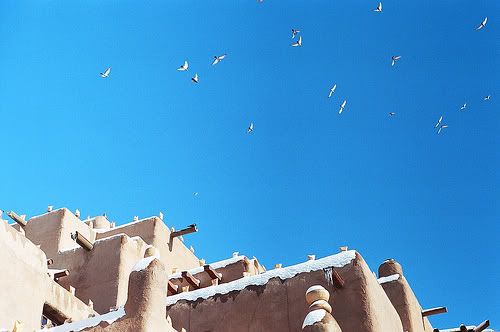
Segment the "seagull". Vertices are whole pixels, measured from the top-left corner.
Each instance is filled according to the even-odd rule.
[[[387,113],[391,116],[393,116],[397,114],[394,112],[391,112]]]
[[[339,112],[337,113],[341,114],[343,111],[345,107],[347,100],[344,100],[340,106]]]
[[[484,97],[484,101],[489,101],[491,97],[491,95],[488,95]]]
[[[480,30],[485,27],[486,24],[488,19],[486,16],[485,18],[476,29],[476,30]]]
[[[437,122],[438,123],[436,123],[434,128],[438,128],[441,124],[443,117],[442,115],[441,115]]]
[[[225,54],[218,56],[214,56],[214,61],[213,59],[212,65],[215,65],[225,58],[227,54]]]
[[[252,121],[247,129],[247,133],[252,133],[254,129],[254,125]]]
[[[400,56],[392,56],[391,58],[392,60],[392,64],[390,65],[394,66],[396,62],[397,61],[402,57]]]
[[[330,98],[334,92],[336,88],[336,84],[334,84],[334,86],[330,89],[329,93],[328,98]]]
[[[199,193],[198,192],[194,192],[193,195],[194,197],[195,195],[195,197],[199,195]]]
[[[48,205],[47,210],[47,212],[52,212],[53,208],[53,206],[52,205]]]
[[[79,209],[76,209],[75,214],[76,217],[79,218],[80,218],[80,216],[81,214]]]
[[[189,67],[188,61],[186,60],[183,65],[182,65],[176,70],[181,71],[187,71]]]
[[[373,10],[376,12],[382,12],[382,4],[380,1],[379,4],[376,9]]]
[[[440,134],[442,130],[443,129],[448,128],[448,125],[441,125],[438,130],[437,134]]]
[[[461,106],[460,110],[465,110],[467,104],[465,103]]]
[[[293,29],[291,29],[292,33],[292,39],[294,39],[299,32],[300,34],[300,30],[296,29],[291,28]]]
[[[302,38],[300,35],[298,41],[291,44],[291,46],[295,47],[300,46],[302,46]]]
[[[191,80],[195,83],[199,83],[199,78],[197,72],[194,77],[191,78]]]
[[[110,71],[111,71],[111,67],[110,67],[108,68],[104,71],[105,72],[100,73],[100,75],[102,78],[106,78],[109,77]]]

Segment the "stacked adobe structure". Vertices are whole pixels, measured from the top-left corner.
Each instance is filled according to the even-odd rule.
[[[378,280],[358,252],[344,248],[337,254],[316,260],[312,256],[306,262],[291,266],[266,270],[257,259],[235,254],[231,258],[208,265],[183,244],[182,235],[197,231],[196,225],[177,231],[167,228],[161,217],[151,217],[116,227],[104,215],[83,220],[67,209],[62,208],[32,218],[27,221],[11,213],[17,224],[10,225],[0,218],[0,263],[5,269],[2,274],[4,289],[0,303],[0,326],[11,330],[34,331],[42,329],[55,332],[72,331],[202,331],[319,331],[428,332],[435,331],[426,317],[431,314],[442,313],[446,308],[423,310],[405,278],[400,265],[391,259],[380,265]],[[485,330],[486,324],[468,329],[476,332]]]

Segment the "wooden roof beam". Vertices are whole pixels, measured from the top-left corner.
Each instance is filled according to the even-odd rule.
[[[196,232],[198,232],[198,228],[197,228],[196,224],[191,224],[193,225],[189,225],[188,227],[178,231],[173,231],[170,235],[171,238],[174,238],[188,234]]]
[[[167,295],[173,295],[178,293],[178,290],[179,286],[174,284],[173,282],[169,280],[167,286]]]
[[[209,265],[204,265],[204,270],[210,277],[213,280],[218,279],[216,280],[221,281],[222,279],[222,275],[223,274],[219,273]]]
[[[200,280],[191,275],[188,271],[183,271],[181,274],[182,276],[193,288],[198,289],[200,288]]]
[[[91,251],[93,248],[93,243],[91,242],[80,233],[77,230],[75,233],[71,235],[72,239],[76,241],[80,246],[89,251]]]
[[[422,316],[424,317],[432,315],[441,314],[441,313],[445,313],[447,312],[447,308],[445,307],[435,307],[437,308],[425,309],[427,310],[422,310]]]
[[[22,215],[22,216],[17,215],[14,211],[9,211],[7,214],[10,218],[21,226],[23,227],[26,226],[27,222],[25,219],[26,219],[26,215]]]
[[[481,332],[487,328],[490,324],[489,320],[486,320],[484,321],[473,329],[473,332]]]

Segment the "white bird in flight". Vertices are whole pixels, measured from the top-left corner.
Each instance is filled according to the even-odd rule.
[[[443,117],[442,115],[441,115],[437,122],[438,123],[436,123],[434,128],[438,128],[441,124]]]
[[[391,66],[394,66],[396,63],[401,57],[402,56],[392,56],[391,59],[392,61]]]
[[[195,73],[194,77],[191,78],[191,80],[195,83],[199,83],[199,78],[197,73]]]
[[[461,106],[460,110],[465,110],[467,104],[465,103]]]
[[[489,101],[491,97],[491,95],[488,95],[484,97],[484,101]]]
[[[329,93],[328,98],[330,98],[334,92],[336,88],[336,84],[334,84],[334,86],[330,89]]]
[[[300,46],[302,46],[302,38],[300,35],[298,41],[291,44],[291,46],[295,47]]]
[[[382,4],[380,1],[379,4],[376,9],[373,10],[376,12],[382,12]]]
[[[393,116],[397,114],[394,112],[391,112],[387,113],[391,116]]]
[[[105,72],[100,73],[100,75],[102,78],[106,78],[109,77],[110,71],[111,71],[111,67],[110,67],[108,68],[104,71]]]
[[[299,32],[300,34],[300,30],[296,29],[291,28],[293,29],[291,29],[292,33],[292,39],[294,39]]]
[[[341,114],[344,110],[347,100],[344,100],[340,106],[339,112],[337,113]]]
[[[212,65],[215,65],[225,58],[227,54],[225,54],[218,56],[214,56],[214,61],[213,59]]]
[[[189,67],[188,61],[186,60],[183,65],[182,65],[176,70],[181,71],[187,71]]]
[[[247,129],[247,133],[252,133],[254,129],[254,125],[252,121]]]
[[[443,129],[448,128],[448,125],[440,125],[439,129],[438,130],[437,134],[440,134]]]
[[[480,30],[484,28],[487,22],[488,18],[486,16],[485,18],[476,29],[476,30]]]
[[[194,192],[193,195],[194,197],[195,195],[195,197],[199,195],[199,193],[198,192]]]

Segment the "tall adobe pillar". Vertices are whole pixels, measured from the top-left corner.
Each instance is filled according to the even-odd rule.
[[[332,308],[328,302],[330,295],[328,291],[322,286],[317,285],[309,288],[306,292],[306,301],[309,305],[309,311],[304,320],[302,328],[303,332],[341,332],[341,329],[337,322],[331,314]]]

